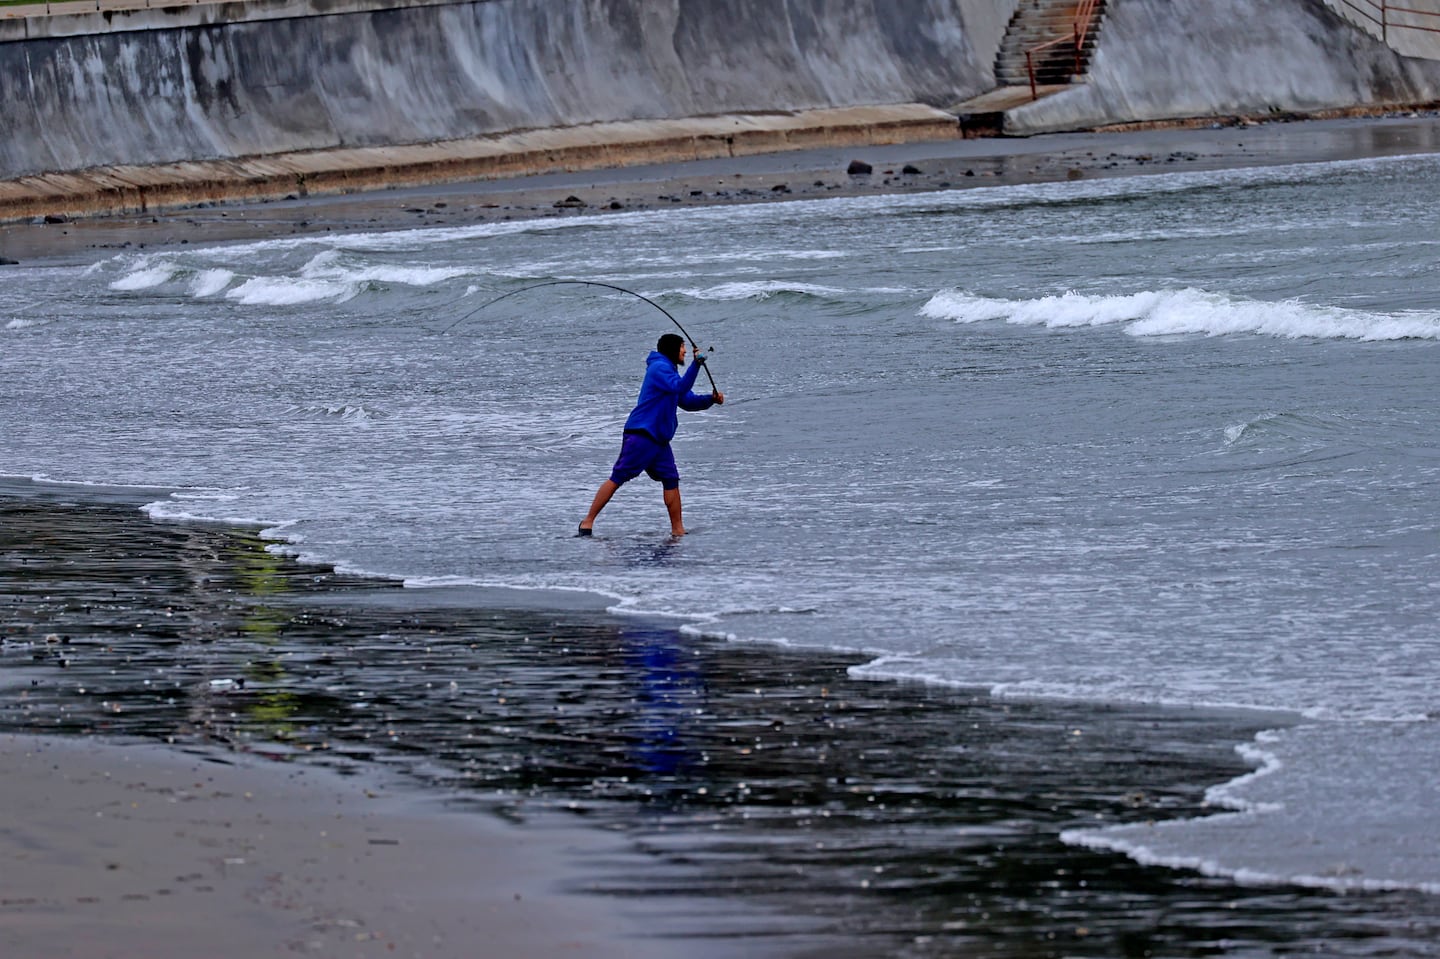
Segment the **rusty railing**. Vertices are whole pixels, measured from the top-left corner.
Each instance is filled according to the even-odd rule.
[[[1422,10],[1384,0],[1336,0],[1337,4],[1347,8],[1379,28],[1382,41],[1389,45],[1391,30],[1413,30],[1440,34],[1440,12],[1432,10]],[[1404,22],[1412,17],[1420,20],[1425,24]],[[1392,19],[1392,14],[1400,14],[1401,20]]]
[[[1101,0],[1083,0],[1076,6],[1071,35],[1062,36],[1026,49],[1025,53],[1032,100],[1038,99],[1038,91],[1034,56],[1042,51],[1068,42],[1072,44],[1073,56],[1073,75],[1079,75],[1082,71],[1082,56],[1084,44],[1090,30],[1095,9]]]

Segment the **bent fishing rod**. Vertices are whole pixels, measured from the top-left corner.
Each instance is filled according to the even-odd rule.
[[[444,335],[482,310],[510,297],[541,288],[562,285],[579,285],[599,287],[635,297],[659,311],[676,327],[689,343],[693,354],[698,357],[701,352],[698,345],[676,318],[656,302],[637,292],[612,284],[596,281],[568,279],[559,279],[532,284],[503,294],[481,304],[441,330],[439,334]],[[714,379],[710,372],[708,363],[703,363],[702,367],[713,390],[718,392]]]

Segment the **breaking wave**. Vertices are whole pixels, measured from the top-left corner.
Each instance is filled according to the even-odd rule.
[[[957,290],[941,291],[920,308],[923,316],[965,323],[995,321],[1052,328],[1119,326],[1133,336],[1202,335],[1256,335],[1294,339],[1306,338],[1381,341],[1412,339],[1440,339],[1440,312],[1427,311],[1373,312],[1312,304],[1295,299],[1273,302],[1249,299],[1188,288],[1174,291],[1149,291],[1126,295],[1096,296],[1070,292],[1056,296],[1014,300],[981,296]]]

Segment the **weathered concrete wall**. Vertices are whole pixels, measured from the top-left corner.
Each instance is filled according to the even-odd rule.
[[[985,89],[993,82],[993,52],[1016,0],[477,0],[460,3],[138,30],[120,27],[97,33],[0,43],[0,180],[46,171],[433,141],[588,123],[906,102],[948,104]]]
[[[1006,132],[1020,134],[1093,127],[1108,124],[1231,115],[1262,115],[1268,112],[1314,112],[1370,105],[1425,103],[1440,100],[1440,61],[1407,58],[1336,15],[1322,0],[1206,0],[1202,4],[1169,0],[1111,0],[1087,84],[1012,112],[1006,119]]]

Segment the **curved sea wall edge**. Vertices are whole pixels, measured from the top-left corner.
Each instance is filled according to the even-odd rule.
[[[183,205],[203,200],[324,192],[796,148],[960,136],[951,107],[995,86],[995,56],[1018,0],[234,0],[224,3],[0,21],[0,218]],[[1440,62],[1403,57],[1334,14],[1321,0],[1273,0],[1259,8],[1242,0],[1181,4],[1166,0],[1110,0],[1088,82],[1007,115],[1005,132],[1021,134],[1221,115],[1257,115],[1427,103],[1440,99]]]

